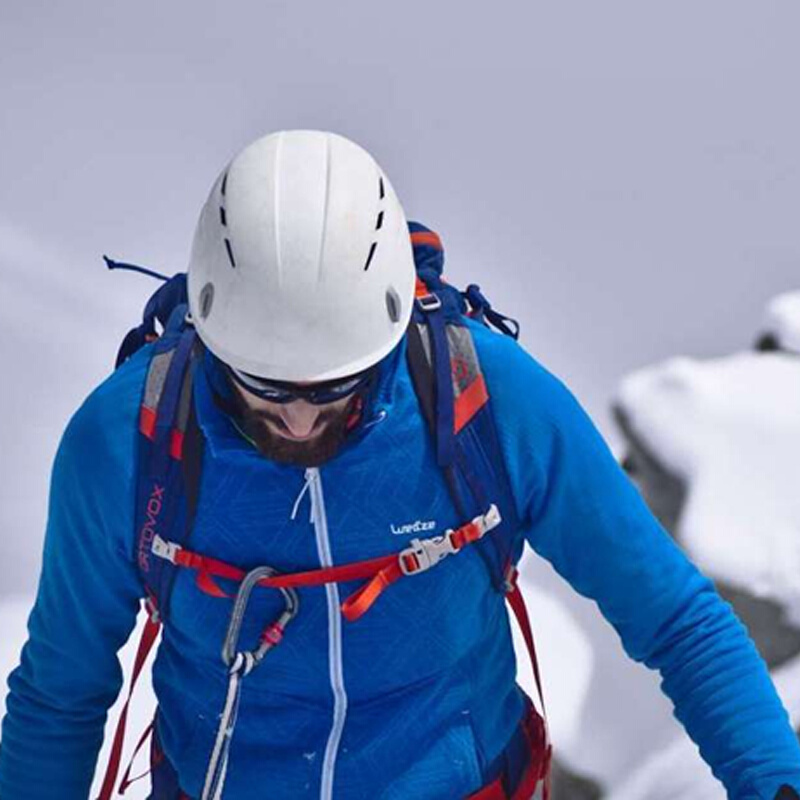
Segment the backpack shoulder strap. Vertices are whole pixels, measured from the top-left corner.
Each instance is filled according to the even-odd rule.
[[[136,562],[152,611],[164,618],[168,617],[171,591],[176,574],[174,566],[166,559],[153,557],[159,539],[188,543],[198,502],[203,445],[203,438],[196,419],[193,398],[193,377],[202,349],[193,327],[183,321],[186,307],[178,306],[173,314],[181,321],[171,320],[164,334],[154,345],[145,382],[139,420],[139,440],[136,511]]]
[[[117,366],[148,342],[154,341],[144,384],[139,413],[135,519],[135,562],[146,593],[148,616],[137,651],[126,702],[118,720],[98,800],[110,800],[116,786],[124,745],[129,704],[145,662],[159,635],[162,621],[167,618],[172,587],[177,573],[174,564],[154,554],[153,545],[157,533],[165,534],[165,538],[188,543],[197,507],[204,440],[197,421],[193,400],[193,375],[202,354],[202,346],[186,316],[186,304],[158,301],[158,311],[146,312],[144,322],[128,334],[118,356]],[[132,783],[129,767],[122,781],[120,794]],[[164,333],[158,338],[154,325],[155,318],[164,325]],[[152,730],[151,723],[140,740],[135,752],[139,750]],[[148,309],[156,304],[152,297]]]
[[[469,328],[462,324],[445,324],[435,318],[436,311],[425,311],[426,320],[412,319],[408,334],[407,358],[415,390],[435,443],[439,463],[458,514],[466,520],[483,513],[494,503],[500,508],[501,522],[495,531],[476,545],[487,564],[494,585],[500,591],[505,591],[508,570],[519,559],[522,549],[518,517],[492,414],[489,391],[479,364],[477,353]],[[437,335],[437,326],[444,328]]]
[[[485,381],[472,335],[463,318],[463,307],[452,295],[458,291],[443,283],[437,271],[422,267],[417,284],[415,305],[408,331],[407,358],[415,390],[435,443],[437,462],[442,469],[459,516],[469,519],[482,513],[494,502],[500,508],[502,522],[496,531],[477,544],[497,590],[506,592],[508,571],[519,558],[522,551],[518,517],[492,413],[489,390]],[[418,247],[441,249],[439,238],[431,232],[411,232],[417,264],[431,260],[429,254],[417,255]]]
[[[407,335],[407,357],[412,380],[422,411],[434,438],[438,463],[442,468],[457,511],[464,518],[474,517],[496,503],[502,519],[492,532],[473,543],[487,565],[494,587],[504,595],[517,620],[529,655],[542,712],[544,758],[537,779],[542,778],[545,798],[549,795],[549,771],[551,748],[539,667],[532,630],[523,595],[518,587],[516,565],[523,553],[524,539],[492,411],[490,393],[482,371],[472,333],[464,321],[464,307],[452,297],[455,290],[441,280],[441,255],[436,270],[419,269],[420,263],[431,258],[418,258],[418,247],[442,249],[438,236],[418,229],[411,234],[418,270],[415,304]],[[520,329],[515,321],[494,311],[473,284],[465,296],[473,310],[472,317],[487,324],[484,317],[503,333],[517,338]]]

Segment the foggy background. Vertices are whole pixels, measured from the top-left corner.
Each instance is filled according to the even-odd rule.
[[[800,285],[800,110],[797,103],[800,5],[793,1],[489,3],[248,3],[206,4],[183,1],[166,4],[97,2],[2,4],[0,21],[0,362],[4,382],[0,404],[0,596],[33,591],[38,572],[51,461],[64,424],[84,397],[111,369],[117,346],[156,284],[142,276],[106,272],[101,253],[171,273],[184,269],[196,217],[217,172],[247,142],[271,130],[303,127],[336,130],[369,149],[389,175],[409,217],[438,230],[447,250],[446,275],[456,286],[477,281],[499,310],[521,321],[524,346],[570,385],[608,437],[614,437],[607,404],[622,374],[671,354],[715,355],[749,346],[767,298]]]

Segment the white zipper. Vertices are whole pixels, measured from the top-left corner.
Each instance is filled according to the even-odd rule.
[[[331,688],[334,696],[334,708],[332,725],[326,747],[322,768],[320,800],[332,800],[335,765],[347,711],[347,697],[344,685],[342,654],[342,627],[338,586],[335,582],[325,585],[328,608],[329,656],[329,668]],[[321,567],[326,568],[333,566],[320,472],[317,466],[306,470],[305,477],[310,489],[312,519],[315,530],[317,549]]]

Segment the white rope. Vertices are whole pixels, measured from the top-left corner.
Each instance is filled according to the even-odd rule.
[[[232,669],[230,676],[224,709],[221,716],[213,750],[209,762],[203,789],[201,800],[219,800],[226,776],[230,741],[235,727],[241,683],[241,673]],[[238,653],[234,664],[242,664],[245,660],[242,653]]]

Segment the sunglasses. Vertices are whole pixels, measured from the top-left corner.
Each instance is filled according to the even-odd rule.
[[[245,390],[266,401],[283,404],[300,399],[315,405],[321,405],[334,402],[352,394],[365,386],[373,374],[372,368],[352,376],[316,383],[309,386],[302,386],[289,382],[270,380],[248,374],[226,365],[228,373],[235,382]]]

